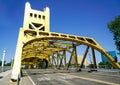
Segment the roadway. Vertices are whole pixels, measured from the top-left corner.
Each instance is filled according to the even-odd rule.
[[[80,72],[70,71],[61,70],[49,69],[26,69],[28,70],[23,70],[23,76],[21,80],[20,85],[120,85],[120,73],[112,72],[88,72],[84,71]]]

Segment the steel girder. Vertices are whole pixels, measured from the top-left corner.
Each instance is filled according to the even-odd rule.
[[[42,41],[42,42],[44,41],[49,42],[45,45],[48,45],[48,49],[50,47],[52,49],[56,49],[60,51],[66,50],[66,51],[70,49],[71,47],[72,49],[73,42],[75,46],[79,46],[79,45],[83,44],[89,47],[92,47],[92,52],[94,57],[94,52],[93,50],[95,49],[104,55],[105,55],[105,56],[115,68],[120,68],[120,65],[116,62],[114,60],[99,44],[92,38],[85,37],[72,35],[64,34],[49,32],[39,32],[38,34],[40,35],[32,38],[28,38],[30,39],[23,41],[24,45],[23,48],[29,44],[35,41]],[[55,42],[54,48],[52,46],[52,44]],[[48,51],[47,48],[46,46],[46,51]],[[50,44],[50,42],[51,42],[53,43]],[[52,53],[55,54],[57,53]],[[60,39],[60,43],[59,41]],[[63,46],[63,50],[62,48]]]

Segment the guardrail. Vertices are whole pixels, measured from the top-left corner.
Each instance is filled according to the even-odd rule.
[[[76,70],[81,71],[86,71],[90,72],[93,71],[106,72],[119,73],[120,75],[120,69],[105,69],[99,68],[93,69],[95,68],[79,68]],[[77,69],[75,68],[70,68],[67,70],[72,70],[73,71]]]
[[[3,71],[3,72],[11,69],[11,66],[4,66]],[[2,71],[2,67],[0,65],[0,74]]]

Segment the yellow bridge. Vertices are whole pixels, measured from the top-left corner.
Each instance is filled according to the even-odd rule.
[[[58,68],[63,67],[65,68],[63,69],[68,69],[71,63],[71,60],[74,59],[75,61],[75,67],[78,68],[77,52],[78,52],[76,48],[79,46],[84,45],[86,46],[86,49],[84,53],[82,61],[80,65],[80,68],[82,68],[89,49],[90,47],[91,49],[92,56],[94,67],[95,68],[97,68],[96,62],[95,51],[96,50],[104,55],[109,61],[113,66],[114,68],[119,69],[120,69],[120,65],[116,62],[115,61],[100,45],[92,38],[81,36],[77,36],[73,35],[50,32],[50,11],[48,7],[47,7],[42,11],[40,11],[32,9],[31,8],[30,4],[27,2],[25,7],[24,22],[23,26],[24,27],[20,28],[17,45],[16,47],[16,51],[14,59],[14,63],[12,71],[11,80],[17,80],[19,76],[21,70],[21,66],[24,65],[28,67],[28,68],[32,68],[34,65],[36,68],[40,66],[40,65],[44,68],[55,66]],[[68,64],[66,61],[66,56],[67,56],[66,52],[70,53],[69,60]]]

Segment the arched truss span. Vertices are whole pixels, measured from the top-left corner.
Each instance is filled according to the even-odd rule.
[[[52,62],[54,61],[53,56],[56,54],[59,55],[56,59],[61,55],[64,55],[63,51],[67,51],[71,53],[71,56],[68,64],[68,68],[71,61],[71,57],[75,54],[76,50],[76,47],[82,45],[86,45],[87,47],[81,63],[81,67],[82,67],[85,59],[88,52],[88,50],[91,46],[93,56],[93,60],[96,68],[96,63],[94,49],[98,51],[104,55],[115,68],[120,69],[120,65],[116,62],[115,61],[99,44],[92,38],[85,37],[72,35],[64,34],[49,32],[39,32],[39,36],[32,37],[26,40],[25,39],[23,43],[24,45],[23,44],[22,60],[23,60],[28,57],[29,58],[31,56],[36,56],[40,58],[42,58],[48,60],[51,64],[51,60]],[[61,58],[59,59],[62,59],[65,57],[61,56]],[[23,33],[27,33],[28,32],[27,30]],[[34,33],[36,32],[32,31],[30,32]],[[76,60],[76,66],[77,64],[77,58]],[[58,62],[57,60],[56,62],[54,62],[54,65],[57,61]],[[72,51],[69,49],[73,49]],[[61,61],[61,60],[59,62],[59,65]],[[29,54],[30,56],[27,55]]]

